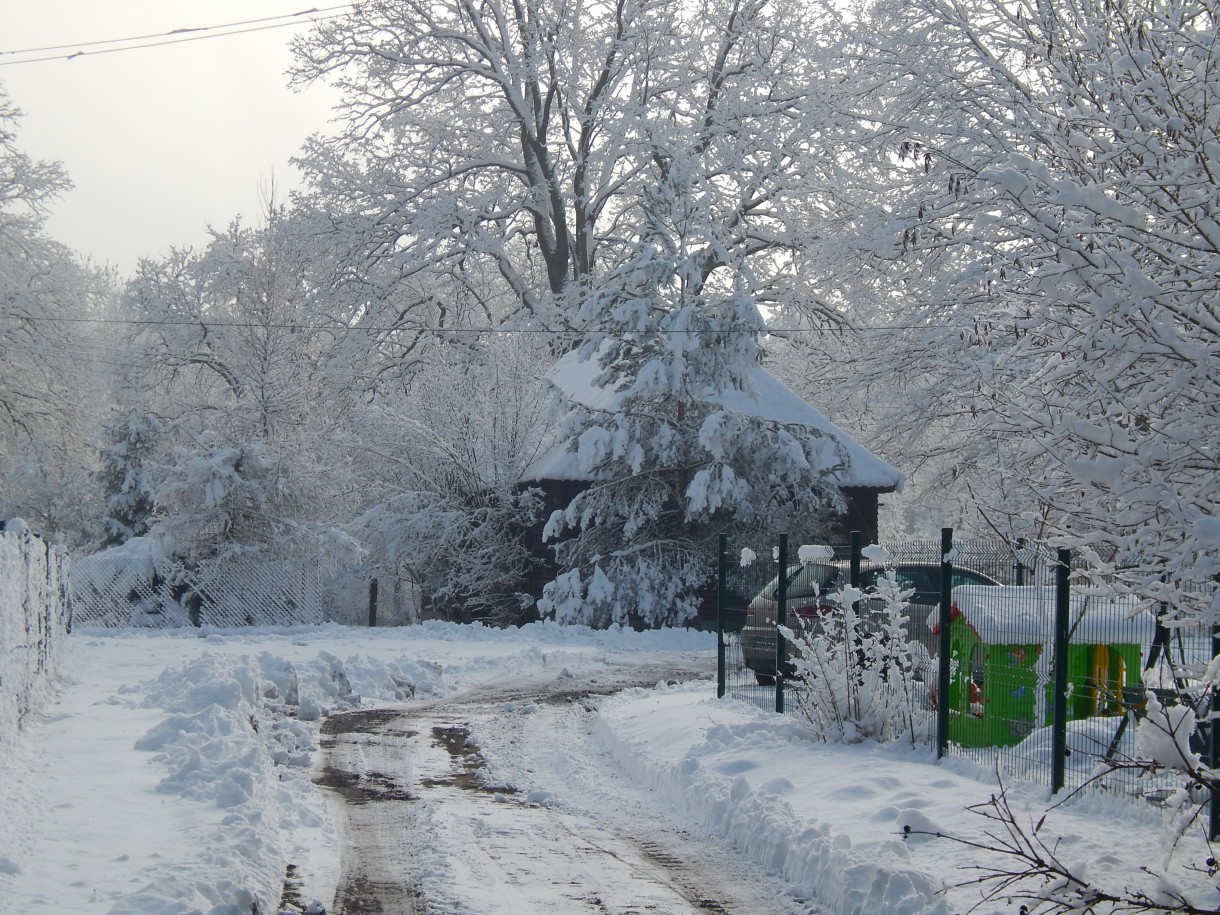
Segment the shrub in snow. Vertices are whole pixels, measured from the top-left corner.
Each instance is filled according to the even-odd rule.
[[[892,571],[880,580],[875,594],[862,601],[863,593],[849,586],[827,597],[827,605],[836,608],[811,621],[799,618],[794,626],[780,629],[786,639],[797,688],[793,690],[794,704],[816,736],[827,741],[852,743],[867,740],[887,742],[905,738],[915,742],[927,725],[921,711],[924,695],[923,683],[916,679],[923,648],[908,640],[904,614],[910,591],[902,591]]]
[[[304,556],[338,565],[358,551],[348,537],[314,517],[318,511],[314,481],[301,470],[300,456],[290,448],[280,448],[262,440],[234,437],[208,430],[196,437],[192,447],[176,447],[156,494],[157,514],[151,532],[166,543],[171,553],[189,562],[220,560],[249,555]]]
[[[369,486],[370,502],[356,520],[352,531],[368,546],[369,561],[412,589],[419,608],[432,617],[458,622],[477,620],[513,626],[536,618],[532,585],[540,559],[531,549],[530,531],[542,508],[536,489],[520,486],[524,469],[536,458],[540,443],[550,440],[553,419],[546,399],[540,396],[537,353],[530,342],[509,335],[474,344],[468,340],[431,348],[429,369],[413,380],[404,403],[380,402],[365,407],[361,416],[362,436],[373,445],[355,458]]]

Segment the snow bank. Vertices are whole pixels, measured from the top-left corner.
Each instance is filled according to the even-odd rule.
[[[878,831],[882,839],[856,844],[840,824],[798,813],[791,800],[809,795],[817,773],[787,766],[810,741],[802,724],[792,717],[771,715],[741,704],[710,699],[695,703],[706,716],[691,715],[692,694],[707,696],[706,683],[674,689],[631,690],[603,702],[594,727],[632,778],[670,797],[699,823],[731,840],[743,855],[799,888],[799,892],[841,915],[946,915],[950,911],[939,893],[943,884],[911,861],[910,845],[901,838],[903,825],[918,829],[932,827],[913,794],[908,805],[884,807],[877,814],[886,821]],[[858,779],[862,787],[869,779],[862,771]],[[761,762],[769,757],[779,765]]]
[[[66,555],[32,535],[21,519],[11,519],[0,533],[0,685],[0,746],[11,743],[25,718],[45,703],[54,684],[67,627],[67,608],[60,586],[67,563]]]
[[[395,702],[440,689],[441,666],[402,658],[383,662],[355,655],[345,661],[324,650],[311,660],[294,662],[265,651],[256,656],[211,653],[166,671],[146,688],[145,704],[171,713],[136,742],[135,750],[149,752],[164,773],[156,790],[213,807],[216,814],[192,836],[201,856],[184,862],[167,862],[152,869],[143,888],[122,901],[119,910],[138,912],[197,911],[217,915],[247,915],[251,911],[276,912],[290,853],[284,838],[296,830],[322,827],[326,815],[310,779],[317,743],[317,721],[334,712],[360,707],[364,701]]]
[[[310,781],[317,761],[317,721],[330,711],[558,678],[572,670],[595,675],[652,651],[661,665],[677,659],[667,651],[698,651],[712,663],[715,634],[680,630],[640,633],[539,624],[512,631],[431,622],[395,630],[326,626],[273,629],[76,631],[65,659],[70,679],[56,698],[54,714],[25,729],[0,758],[0,911],[244,915],[274,912],[287,862],[298,864],[305,898],[331,898],[339,866],[325,798]],[[800,721],[715,696],[711,682],[621,693],[598,701],[596,713],[579,719],[606,749],[587,759],[590,769],[626,770],[684,830],[709,829],[730,839],[747,859],[786,877],[796,897],[818,899],[818,911],[944,914],[968,910],[980,900],[975,887],[937,892],[978,874],[964,868],[997,862],[917,833],[932,831],[981,839],[989,822],[965,810],[995,794],[994,767],[955,756],[936,764],[928,752],[812,742]],[[1173,813],[1143,801],[1133,804],[1117,784],[1114,791],[1085,793],[1055,806],[1044,831],[1103,880],[1155,889],[1171,850],[1182,863],[1172,875],[1212,909],[1220,898],[1204,868],[1188,869],[1211,854],[1201,837],[1164,831]],[[1080,724],[1069,740],[1075,756],[1092,756],[1112,739],[1114,720]],[[1047,789],[1009,784],[1015,813],[1031,825],[1046,812]],[[564,743],[548,728],[508,751],[522,768],[539,755],[562,753]],[[530,783],[545,806],[550,785]],[[1023,749],[1050,742],[1038,731]]]
[[[999,910],[1000,899],[985,904],[976,881],[981,869],[1011,866],[1012,860],[985,852],[997,823],[976,813],[996,794],[996,767],[952,755],[938,763],[930,752],[872,744],[840,745],[813,741],[800,720],[768,713],[743,702],[709,697],[709,684],[628,691],[603,700],[590,726],[628,775],[704,827],[731,840],[744,857],[789,881],[795,896],[816,900],[817,909],[842,915],[947,915],[952,912]],[[1207,869],[1198,865],[1212,854],[1199,827],[1187,828],[1173,808],[1148,803],[1139,789],[1114,782],[1108,789],[1058,797],[1053,807],[1046,788],[1006,778],[1005,795],[1016,819],[1026,830],[1045,819],[1042,837],[1053,836],[1057,852],[1099,884],[1153,894],[1171,889],[1210,911],[1220,897]],[[1114,734],[1112,720],[1079,723],[1071,743],[1086,760],[1095,761]],[[972,846],[936,839],[935,833],[962,838]]]

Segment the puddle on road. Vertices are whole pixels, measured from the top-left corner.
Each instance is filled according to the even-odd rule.
[[[410,808],[374,807],[384,801],[414,802],[425,796],[441,805],[457,800],[451,793],[425,794],[431,789],[455,789],[498,801],[514,798],[509,806],[524,805],[524,796],[516,787],[487,784],[487,760],[465,723],[436,724],[439,715],[383,708],[359,710],[331,716],[321,724],[319,739],[326,763],[336,763],[345,755],[342,748],[352,745],[365,765],[394,770],[400,754],[419,762],[418,753],[423,752],[429,776],[415,779],[408,765],[399,776],[410,783],[410,790],[386,772],[367,771],[362,775],[326,764],[314,780],[317,785],[333,790],[350,806],[349,815],[360,825],[385,815],[410,818]],[[406,915],[426,909],[425,898],[417,876],[400,868],[392,873],[357,856],[340,876],[332,915]],[[623,836],[643,856],[636,858],[645,873],[652,871],[662,876],[644,884],[675,892],[695,911],[724,915],[731,909],[708,892],[709,887],[697,867],[693,869],[676,848],[638,836]],[[596,687],[529,697],[540,703],[560,705],[578,703],[590,712],[596,708]],[[634,893],[614,905],[616,911],[649,911],[657,909],[652,900],[636,907]],[[291,866],[284,879],[284,902],[296,904],[297,873]],[[581,898],[596,911],[611,910],[597,892]],[[618,862],[615,852],[591,846],[587,854],[603,853]],[[430,733],[431,750],[420,745]],[[407,729],[413,723],[419,730]]]
[[[414,801],[416,797],[389,775],[376,771],[359,774],[327,764],[313,781],[317,785],[334,790],[350,804],[363,804],[382,801]],[[336,748],[340,736],[352,734],[366,734],[406,739],[417,736],[417,732],[406,729],[388,728],[387,724],[403,717],[402,710],[379,708],[340,713],[326,718],[321,725],[319,744],[324,751]]]
[[[334,915],[411,915],[424,899],[418,887],[375,881],[361,875],[344,877],[337,890]]]
[[[468,728],[458,725],[432,727],[433,744],[444,748],[461,769],[450,775],[421,778],[420,784],[423,788],[448,787],[491,795],[514,795],[519,792],[514,787],[488,785],[482,775],[487,763],[477,746],[471,743]],[[326,765],[314,780],[315,784],[334,790],[349,803],[360,804],[383,801],[413,801],[419,798],[400,785],[390,776],[379,772],[360,774]],[[329,716],[320,727],[322,749],[334,749],[341,735],[358,734],[374,734],[407,739],[418,735],[417,730],[386,728],[387,724],[404,717],[400,709],[367,709]]]
[[[477,746],[471,743],[468,729],[460,726],[433,726],[432,731],[434,743],[446,749],[454,761],[461,765],[461,771],[450,776],[420,779],[423,787],[454,787],[465,790],[494,795],[514,795],[518,793],[514,787],[487,785],[481,774],[487,764]]]
[[[393,737],[408,737],[415,736],[415,732],[403,729],[390,729],[382,726],[406,716],[402,709],[390,708],[372,708],[334,714],[324,718],[319,730],[320,734],[323,738],[331,738],[331,744],[336,736],[354,733],[371,733],[375,731],[380,734]]]
[[[328,765],[324,767],[320,775],[313,780],[316,785],[334,790],[350,804],[363,804],[385,801],[413,801],[419,799],[397,783],[392,776],[377,772],[369,772],[362,775],[333,767]]]

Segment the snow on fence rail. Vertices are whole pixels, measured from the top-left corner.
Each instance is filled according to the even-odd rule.
[[[190,567],[165,554],[154,541],[137,537],[124,545],[80,559],[73,567],[70,578],[74,621],[79,625],[106,627],[138,626],[160,628],[195,626],[231,627],[253,625],[317,624],[323,620],[318,566],[303,561],[270,559],[263,557],[240,558]]]
[[[27,716],[43,703],[57,673],[61,646],[69,626],[68,604],[64,587],[68,563],[66,552],[33,536],[22,521],[15,519],[6,524],[0,535],[0,745],[11,740]]]

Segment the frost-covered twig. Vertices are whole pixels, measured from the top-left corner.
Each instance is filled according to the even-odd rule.
[[[1126,913],[1164,912],[1185,915],[1216,915],[1216,906],[1200,906],[1144,865],[1136,871],[1147,875],[1157,884],[1156,895],[1127,885],[1116,889],[1085,878],[1081,870],[1063,860],[1058,853],[1058,837],[1044,839],[1048,813],[1027,825],[1022,825],[1009,803],[1006,790],[1001,781],[1000,790],[986,802],[966,808],[990,821],[980,840],[935,831],[904,829],[904,836],[924,834],[996,856],[998,864],[967,864],[964,869],[975,873],[975,877],[956,883],[955,887],[980,886],[985,894],[967,911],[974,912],[986,904],[1001,900],[1017,904],[1020,915],[1063,915],[1067,913],[1119,915]],[[1208,872],[1213,873],[1214,859],[1208,857]]]

